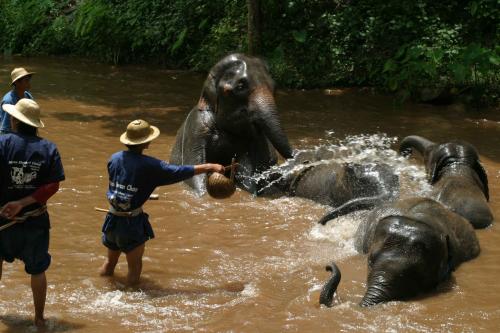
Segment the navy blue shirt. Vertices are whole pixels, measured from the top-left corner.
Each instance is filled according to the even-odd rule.
[[[164,161],[145,155],[129,151],[121,151],[112,155],[108,163],[109,187],[107,194],[108,201],[117,211],[130,211],[142,206],[148,199],[157,186],[172,184],[190,178],[194,175],[194,166],[190,165],[171,165]]]
[[[6,112],[3,109],[3,105],[6,104],[10,104],[14,105],[18,102],[20,98],[19,98],[14,90],[12,90],[5,94],[0,105],[0,132],[10,132],[11,130],[10,119],[10,115]],[[27,91],[25,91],[23,98],[33,99],[33,96]]]
[[[55,144],[45,139],[35,136],[28,136],[17,133],[11,133],[0,136],[0,169],[1,173],[0,186],[0,207],[8,202],[21,199],[32,194],[41,186],[50,183],[58,182],[65,179],[64,171],[59,153]],[[35,203],[24,208],[19,214],[40,207],[40,204]]]

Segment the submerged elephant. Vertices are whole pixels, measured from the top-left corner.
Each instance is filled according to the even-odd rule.
[[[437,144],[419,136],[408,136],[401,141],[400,148],[400,153],[408,155],[415,149],[423,156],[429,183],[433,185],[432,197],[465,218],[476,228],[485,228],[493,222],[493,215],[488,205],[489,195],[487,175],[479,160],[479,155],[473,146],[465,142],[453,142]]]
[[[287,195],[305,198],[333,207],[339,207],[353,199],[364,198],[370,198],[372,204],[380,203],[384,200],[394,199],[399,193],[399,178],[388,164],[376,163],[359,164],[353,163],[339,163],[332,160],[322,160],[321,157],[330,158],[334,156],[328,151],[323,152],[320,156],[309,151],[303,151],[296,154],[296,156],[285,164],[272,168],[260,181],[261,195]]]
[[[281,127],[274,98],[274,82],[270,76],[267,67],[261,59],[240,54],[232,54],[225,57],[212,67],[204,84],[199,102],[190,112],[178,131],[175,144],[171,154],[171,162],[177,164],[196,164],[212,162],[228,165],[235,156],[239,165],[236,180],[237,184],[247,190],[256,193],[255,183],[251,176],[256,172],[264,170],[277,163],[277,157],[274,148],[285,158],[292,158],[292,149]],[[201,194],[205,191],[205,175],[198,175],[186,182]]]
[[[360,304],[362,306],[369,306],[388,301],[406,299],[431,290],[450,276],[451,272],[463,262],[475,258],[481,250],[473,228],[463,217],[449,210],[438,202],[428,198],[410,198],[379,207],[371,212],[366,220],[361,222],[355,236],[355,246],[358,252],[368,254],[368,267],[367,290]],[[331,278],[324,286],[320,296],[320,303],[328,306],[332,305],[333,296],[340,281],[340,270],[333,264],[326,269],[332,272]]]

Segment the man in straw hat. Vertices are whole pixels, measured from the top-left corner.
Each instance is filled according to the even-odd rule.
[[[213,172],[224,173],[224,167],[219,164],[181,165],[171,165],[164,161],[143,154],[144,149],[148,149],[150,142],[159,136],[160,132],[158,128],[143,120],[134,120],[128,124],[126,131],[121,135],[120,140],[129,149],[113,154],[108,164],[109,184],[107,195],[110,207],[102,228],[102,242],[108,249],[108,256],[100,271],[101,276],[112,276],[121,253],[125,252],[128,265],[127,285],[136,285],[139,281],[142,269],[142,258],[147,240],[154,238],[154,234],[147,214],[143,212],[142,206],[150,196],[157,186],[166,185],[176,183],[202,173]]]
[[[10,262],[17,258],[24,262],[26,272],[31,275],[31,281],[35,310],[35,324],[40,327],[44,325],[44,312],[47,284],[45,273],[51,262],[51,257],[48,252],[50,220],[47,211],[46,202],[59,189],[59,182],[65,179],[63,168],[58,150],[55,144],[37,136],[37,129],[45,126],[40,119],[40,107],[34,100],[23,98],[15,105],[3,104],[3,110],[10,115],[12,133],[0,136],[0,168],[1,172],[0,195],[0,279],[3,260]]]
[[[0,107],[0,134],[4,134],[11,131],[10,118],[9,114],[3,111],[2,107],[4,104],[8,104],[15,105],[20,99],[24,98],[33,99],[33,97],[29,91],[28,91],[31,87],[30,81],[33,74],[36,74],[33,72],[29,72],[25,69],[20,67],[21,68],[15,68],[11,73],[11,82],[12,90],[7,93],[3,98]]]

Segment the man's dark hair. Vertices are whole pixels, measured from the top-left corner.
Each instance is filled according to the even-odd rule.
[[[145,143],[136,145],[124,145],[131,151],[138,152],[142,151],[146,147],[149,142]]]
[[[22,122],[19,122],[18,121],[16,133],[17,132],[21,134],[31,136],[37,136],[37,128],[29,125]]]

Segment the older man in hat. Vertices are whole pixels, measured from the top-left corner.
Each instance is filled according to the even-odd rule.
[[[0,135],[11,132],[10,115],[3,110],[3,105],[6,104],[15,105],[20,99],[24,98],[33,99],[33,97],[29,91],[28,91],[31,87],[30,81],[33,74],[36,74],[33,72],[29,72],[25,69],[20,67],[14,69],[11,73],[11,83],[12,89],[4,96],[0,105]]]
[[[51,257],[48,251],[50,222],[46,202],[59,189],[59,182],[65,179],[64,173],[59,153],[55,144],[37,135],[37,129],[45,126],[40,119],[40,107],[34,100],[24,98],[18,101],[16,105],[4,104],[2,109],[10,115],[12,132],[0,137],[0,276],[3,261],[11,262],[18,258],[24,262],[26,272],[31,275],[31,281],[35,310],[35,324],[40,327],[44,326],[44,309],[46,296],[47,284],[45,273],[51,263]]]
[[[138,119],[129,123],[125,132],[121,135],[120,140],[128,149],[113,154],[108,163],[109,185],[107,196],[110,206],[102,228],[102,244],[108,248],[107,260],[103,265],[100,272],[102,276],[110,276],[114,274],[114,270],[121,253],[125,252],[128,265],[127,283],[131,287],[139,282],[142,269],[142,260],[147,240],[154,238],[154,233],[147,214],[143,212],[142,206],[148,199],[157,186],[167,185],[182,181],[200,173],[215,172],[224,173],[224,167],[219,164],[183,165],[171,165],[164,161],[143,154],[144,150],[148,148],[150,143],[159,136],[160,132],[158,128],[150,125],[147,121]]]

